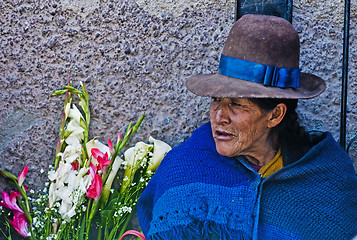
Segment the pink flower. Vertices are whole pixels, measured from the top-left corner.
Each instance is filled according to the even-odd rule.
[[[26,165],[18,176],[18,185],[21,186],[22,186],[23,183],[27,174],[29,167],[27,166]]]
[[[14,211],[13,214],[14,212],[13,220],[9,219],[9,220],[11,224],[17,232],[21,235],[25,237],[27,237],[29,236],[28,227],[28,223],[26,217],[23,212]]]
[[[108,139],[108,146],[112,157],[114,155],[115,151],[115,150],[112,143],[110,139]]]
[[[2,202],[0,202],[0,206],[2,206],[7,208],[11,210],[17,211],[23,213],[23,211],[18,205],[16,201],[16,197],[20,197],[20,194],[14,191],[11,192],[10,197],[7,192],[3,191],[2,192]]]
[[[98,149],[96,148],[92,148],[91,151],[92,155],[96,160],[97,158],[98,164],[98,170],[104,169],[103,168],[103,167],[108,166],[111,162],[111,160],[109,160],[108,153],[103,153]]]
[[[102,179],[100,175],[99,174],[95,174],[93,179],[92,182],[91,186],[88,188],[87,193],[87,197],[90,198],[94,198],[95,202],[96,201],[99,199],[101,192],[103,188]],[[92,175],[91,171],[90,169],[90,174]]]
[[[121,133],[119,131],[117,139],[117,145],[121,140]]]

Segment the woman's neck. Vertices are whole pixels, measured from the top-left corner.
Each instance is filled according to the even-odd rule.
[[[279,145],[277,139],[273,139],[275,140],[273,142],[271,138],[271,141],[268,140],[265,145],[264,145],[261,147],[263,148],[258,151],[254,151],[254,153],[248,154],[243,156],[248,160],[248,161],[255,165],[262,166],[266,165],[269,162],[273,159],[277,152],[279,148]]]

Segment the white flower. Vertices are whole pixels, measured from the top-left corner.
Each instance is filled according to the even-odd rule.
[[[57,172],[56,170],[57,176],[57,180],[62,180],[62,181],[66,179],[68,173],[72,168],[72,167],[71,163],[63,162],[65,161],[60,161],[58,167]]]
[[[52,182],[49,189],[49,207],[57,207],[59,212],[64,220],[69,220],[76,214],[75,210],[81,203],[81,199],[85,194],[92,180],[91,176],[87,174],[88,172],[88,168],[80,168],[78,171],[73,169],[71,164],[63,160],[59,162],[57,171],[50,171],[49,176]]]
[[[154,145],[147,144],[143,142],[137,142],[135,146],[128,149],[124,152],[124,156],[125,160],[127,163],[127,167],[133,167],[137,164],[138,160],[140,163],[144,157],[150,152],[153,146]]]
[[[150,136],[149,141],[150,142],[154,144],[153,156],[152,157],[147,170],[150,171],[155,171],[158,167],[164,157],[171,149],[171,147],[166,143],[162,141],[154,139],[154,138]]]
[[[75,161],[76,160],[78,160],[81,165],[81,161],[82,148],[81,143],[78,141],[74,142],[73,141],[71,145],[67,145],[63,153],[59,153],[59,154],[62,158],[62,160],[67,161],[65,162],[71,163]]]
[[[48,179],[49,177],[50,181],[53,181],[57,179],[57,175],[58,175],[56,171],[52,170],[48,172]]]
[[[70,107],[70,103],[67,103],[64,110],[66,118],[69,117]]]
[[[88,171],[88,168],[81,168],[79,172],[78,173],[76,181],[78,184],[78,186],[82,192],[86,192],[90,185],[93,179],[94,178],[90,175],[87,175]]]
[[[57,197],[61,198],[62,202],[62,206],[65,201],[68,204],[70,204],[72,199],[71,200],[71,196],[70,196],[73,190],[73,188],[71,187],[65,186],[63,187],[58,189],[56,192]],[[62,213],[66,211],[61,211],[61,206],[60,209],[60,213]]]
[[[76,205],[77,204],[74,204],[71,209],[70,209],[62,215],[62,218],[68,220],[69,220],[74,216],[76,212],[75,213]]]
[[[76,187],[78,183],[77,182],[77,176],[75,172],[76,171],[69,171],[69,174],[68,172],[67,177],[64,182],[69,184],[67,185],[70,187]]]
[[[81,113],[78,109],[75,104],[72,104],[73,108],[72,107],[69,111],[69,117],[73,119],[78,123],[80,123],[80,120],[83,119],[84,119]]]
[[[59,207],[59,213],[61,214],[65,214],[70,209],[70,205],[67,203],[63,201],[62,201],[61,205]]]
[[[77,121],[73,120],[71,120],[68,124],[66,128],[66,134],[70,133],[68,137],[65,140],[66,143],[70,145],[73,145],[80,144],[80,143],[84,136],[83,134],[84,130]]]

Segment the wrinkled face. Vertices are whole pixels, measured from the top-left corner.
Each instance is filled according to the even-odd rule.
[[[224,156],[232,157],[240,155],[247,156],[252,156],[263,153],[266,147],[267,141],[271,128],[268,127],[268,122],[269,116],[265,113],[254,103],[248,99],[244,98],[213,98],[210,109],[210,119],[213,135],[218,153]]]

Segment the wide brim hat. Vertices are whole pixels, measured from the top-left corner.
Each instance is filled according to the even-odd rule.
[[[274,98],[297,99],[306,99],[315,97],[322,93],[326,88],[326,84],[323,79],[313,74],[300,72],[299,64],[300,48],[299,36],[291,23],[284,19],[279,17],[264,15],[257,15],[249,14],[241,17],[233,26],[229,34],[221,55],[218,73],[214,74],[202,74],[191,76],[186,82],[187,89],[200,96],[238,98]]]

